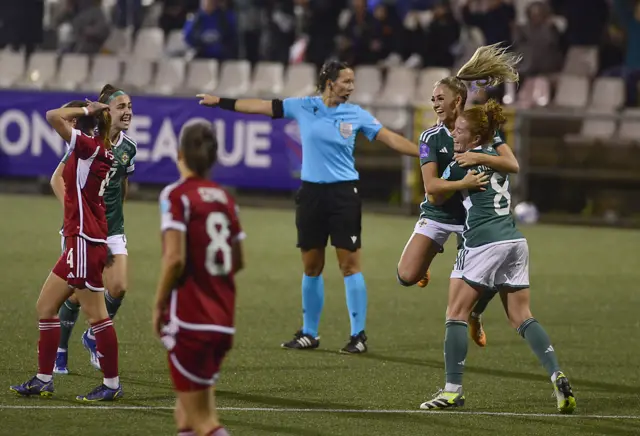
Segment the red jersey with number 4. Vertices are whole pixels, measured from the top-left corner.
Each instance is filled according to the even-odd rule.
[[[63,236],[79,236],[89,241],[100,243],[107,243],[107,225],[103,198],[104,188],[108,182],[107,178],[114,159],[112,152],[106,149],[100,138],[88,136],[73,128],[68,152],[69,156],[63,172],[63,178],[65,186]]]
[[[233,243],[244,238],[238,218],[234,199],[217,184],[205,179],[194,177],[182,180],[166,187],[160,195],[161,221],[161,228],[163,232],[170,229],[186,232],[186,263],[183,275],[171,296],[170,313],[170,323],[187,330],[208,331],[234,334],[235,288],[232,249]]]

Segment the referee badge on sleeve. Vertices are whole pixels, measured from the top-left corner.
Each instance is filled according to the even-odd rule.
[[[353,133],[353,126],[351,123],[341,122],[339,125],[339,130],[342,137],[346,139],[350,137]]]

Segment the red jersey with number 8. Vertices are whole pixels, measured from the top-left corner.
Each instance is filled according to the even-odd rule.
[[[169,312],[170,323],[187,330],[219,332],[230,334],[234,334],[235,288],[232,248],[233,243],[244,238],[238,217],[234,199],[216,183],[202,178],[192,177],[167,186],[160,195],[161,220],[161,231],[172,229],[186,233],[186,263],[184,272],[172,294]]]
[[[108,183],[108,175],[114,159],[112,152],[106,149],[100,138],[88,136],[73,128],[68,152],[69,156],[63,172],[63,178],[65,185],[63,236],[79,236],[89,241],[100,243],[107,243],[107,224],[103,197],[104,189]]]

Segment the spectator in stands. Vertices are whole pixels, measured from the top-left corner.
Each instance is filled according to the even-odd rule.
[[[342,10],[346,8],[346,0],[295,0],[296,4],[304,8],[305,20],[305,31],[309,39],[305,54],[306,61],[315,64],[319,70],[326,60],[333,54],[335,46],[334,37],[339,33],[338,24],[338,18]]]
[[[132,27],[134,33],[135,35],[142,24],[144,13],[141,0],[118,0],[114,9],[113,8],[114,16],[114,20],[113,20],[117,27],[122,28]]]
[[[295,40],[295,20],[293,0],[268,0],[266,5],[267,27],[265,34],[266,49],[265,58],[270,61],[279,62],[284,64],[288,64],[289,58],[289,50]]]
[[[500,43],[507,45],[511,45],[512,41],[512,31],[515,21],[515,10],[512,4],[504,0],[487,0],[486,7],[482,8],[479,0],[467,0],[463,2],[462,12],[463,20],[466,25],[479,27],[485,38],[485,45]]]
[[[252,65],[256,63],[260,60],[260,51],[262,38],[263,34],[262,30],[263,26],[263,16],[265,13],[265,0],[234,0],[234,4],[237,15],[239,42],[239,55],[248,60]]]
[[[199,7],[199,0],[159,0],[162,4],[162,8],[158,23],[160,28],[164,31],[166,37],[172,31],[182,29],[186,21],[187,15],[189,13],[197,11]]]
[[[89,54],[98,54],[110,34],[110,29],[109,22],[101,6],[101,0],[76,0],[67,2],[59,17],[60,22],[60,33],[59,50],[62,52],[71,52]],[[65,28],[71,28],[70,38],[63,38]]]
[[[340,59],[353,66],[374,63],[371,50],[372,38],[372,34],[375,20],[373,14],[367,7],[367,0],[352,0],[350,19],[338,38],[338,55]]]
[[[627,106],[636,106],[638,101],[638,84],[640,80],[640,1],[636,0],[614,0],[613,4],[619,21],[626,31],[627,42],[624,66],[608,72],[608,75],[619,75],[625,79],[627,91]]]
[[[235,13],[227,7],[227,2],[222,0],[202,0],[200,10],[193,16],[188,19],[184,26],[184,33],[187,44],[196,50],[196,57],[205,58],[213,58],[221,60],[232,59],[237,57],[238,36],[236,18]]]
[[[560,32],[557,28],[552,19],[551,11],[547,3],[540,1],[535,1],[527,7],[527,23],[516,27],[515,36],[515,50],[521,53],[523,57],[519,70],[520,76],[527,76],[544,75],[560,71],[563,63],[563,57]]]
[[[413,48],[413,53],[419,56],[420,62],[424,67],[444,67],[449,68],[453,67],[455,60],[454,50],[460,36],[460,26],[453,14],[450,4],[448,0],[436,0],[432,10],[433,18],[424,28],[419,25],[417,31],[412,33],[411,44]]]
[[[565,35],[567,44],[572,47],[576,45],[585,46],[598,46],[604,33],[604,31],[609,13],[609,9],[606,0],[551,0],[552,7],[557,13],[565,17],[567,24]]]

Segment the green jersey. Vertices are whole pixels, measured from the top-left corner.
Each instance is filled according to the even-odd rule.
[[[106,215],[108,230],[108,236],[124,234],[124,218],[123,203],[124,189],[123,185],[127,177],[132,174],[135,168],[134,159],[136,154],[137,148],[136,142],[121,131],[118,139],[112,146],[112,151],[114,155],[113,165],[105,179],[103,197],[106,209]],[[63,157],[62,162],[66,162],[69,156],[69,152]]]
[[[509,190],[509,175],[496,172],[491,168],[481,165],[468,168],[461,168],[454,160],[444,171],[443,178],[452,181],[462,180],[469,170],[475,170],[479,172],[483,172],[490,177],[490,182],[486,187],[485,191],[476,190],[472,191],[467,190],[461,191],[462,203],[467,212],[462,235],[464,248],[473,248],[497,242],[524,239],[522,233],[516,228],[515,221],[510,211],[511,197]],[[491,155],[497,155],[494,147],[490,145],[485,147],[478,147],[468,152],[484,153]]]
[[[421,133],[419,141],[420,149],[420,164],[422,166],[430,162],[436,162],[438,169],[438,177],[442,178],[444,172],[453,160],[454,152],[453,139],[450,132],[444,124],[439,124]],[[456,192],[441,205],[436,205],[430,202],[428,194],[420,205],[421,213],[419,218],[426,218],[444,224],[463,225],[465,218],[465,210],[462,204],[461,194]],[[492,146],[495,148],[505,143],[500,133],[496,131]]]

